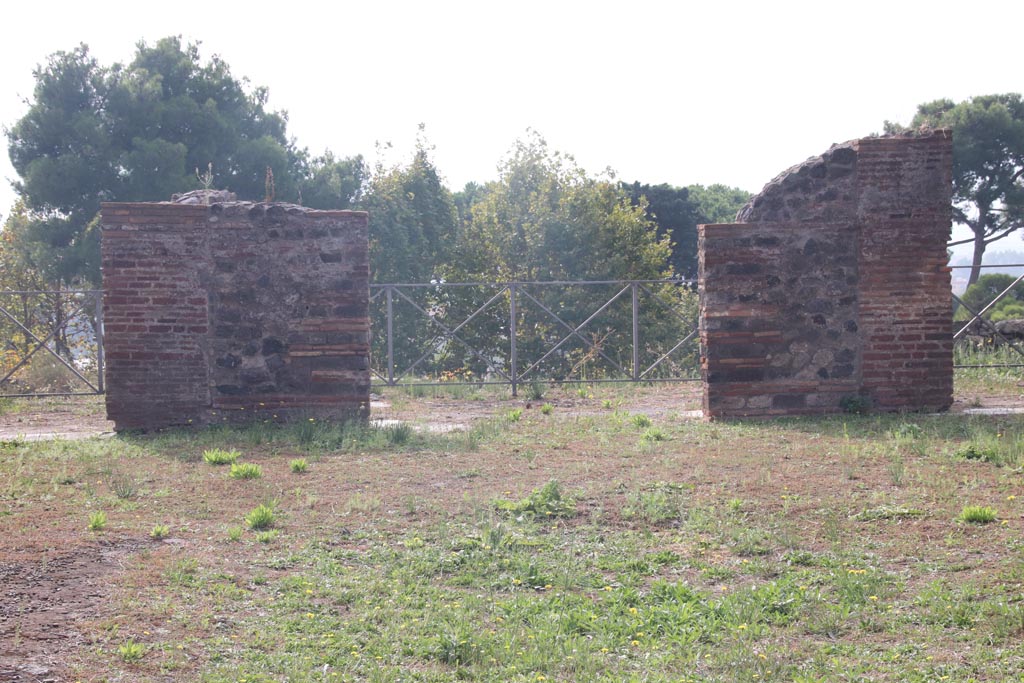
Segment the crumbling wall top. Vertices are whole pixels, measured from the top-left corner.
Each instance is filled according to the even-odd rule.
[[[736,222],[741,223],[772,221],[786,222],[827,221],[831,222],[852,220],[857,214],[858,204],[856,181],[858,150],[865,142],[901,139],[924,139],[934,136],[949,137],[950,131],[942,129],[923,128],[891,135],[862,138],[833,145],[823,154],[808,159],[785,170],[774,178],[737,213]]]

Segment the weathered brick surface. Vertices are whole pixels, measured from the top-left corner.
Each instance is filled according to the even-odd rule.
[[[864,139],[838,145],[777,177],[739,213],[740,223],[699,227],[701,314],[705,415],[709,417],[760,416],[836,412],[845,397],[864,397],[880,410],[942,410],[952,403],[952,356],[950,286],[945,247],[950,232],[951,136],[947,130],[918,135]]]
[[[115,429],[156,428],[179,424],[315,416],[343,418],[368,415],[369,391],[368,242],[366,213],[345,211],[315,211],[292,205],[227,202],[208,206],[166,203],[104,204],[102,243],[108,419],[115,421]]]

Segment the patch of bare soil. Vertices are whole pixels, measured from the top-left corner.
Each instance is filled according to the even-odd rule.
[[[479,397],[468,399],[437,397],[409,398],[401,394],[401,390],[392,390],[371,404],[371,417],[376,420],[408,422],[414,426],[440,432],[471,428],[474,422],[501,416],[511,409],[520,408],[526,411],[539,411],[542,405],[549,403],[560,417],[576,417],[606,413],[614,409],[632,413],[642,413],[652,418],[675,417],[700,417],[701,397],[701,386],[699,382],[679,382],[640,388],[629,385],[596,385],[582,396],[575,390],[552,388],[539,401],[522,395],[517,398]]]
[[[6,410],[0,409],[0,440],[11,440],[15,439],[32,440],[59,438],[73,439],[90,437],[112,432],[113,423],[106,420],[102,397],[72,397],[65,399],[49,399],[19,400]]]
[[[120,572],[122,560],[141,547],[137,541],[107,539],[96,543],[35,554],[27,552],[0,559],[0,678],[3,683],[37,683],[66,680],[62,661],[65,653],[83,644],[86,640],[77,625],[82,621],[94,619],[109,595],[112,575]]]
[[[1011,393],[980,390],[958,392],[949,411],[959,413],[993,411],[989,414],[995,414],[1001,411],[1009,412],[1024,412],[1024,382],[1019,382],[1016,391]]]

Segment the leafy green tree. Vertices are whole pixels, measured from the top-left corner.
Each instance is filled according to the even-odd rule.
[[[0,315],[0,377],[4,377],[34,350],[38,343],[32,336],[40,340],[47,339],[53,330],[49,345],[68,360],[72,360],[72,345],[66,323],[66,315],[75,302],[59,291],[35,292],[52,289],[43,272],[54,267],[46,261],[55,255],[24,236],[34,228],[34,224],[22,202],[17,202],[0,229],[0,303],[18,322],[5,315]],[[44,351],[33,356],[40,367],[54,365]],[[6,382],[0,389],[0,393],[18,387]],[[23,369],[16,379],[25,375]],[[46,388],[33,385],[36,390]]]
[[[734,221],[736,213],[749,198],[750,194],[742,190],[718,184],[708,186],[696,185],[685,187],[675,187],[667,184],[645,185],[635,182],[622,188],[629,193],[631,202],[636,206],[644,205],[646,216],[657,223],[659,237],[668,237],[671,245],[670,265],[674,273],[690,278],[695,277],[697,269],[697,225],[705,223],[725,223]]]
[[[696,206],[701,218],[701,223],[707,224],[716,223],[733,223],[738,212],[752,196],[748,191],[720,184],[713,184],[706,187],[696,184],[687,187],[690,194],[690,199]]]
[[[449,258],[457,228],[457,212],[451,193],[444,185],[425,145],[420,142],[409,165],[389,168],[378,167],[367,183],[358,207],[369,212],[371,268],[371,281],[387,283],[411,283],[428,282],[443,269]]]
[[[921,104],[909,127],[916,128],[920,126],[953,128],[953,220],[972,229],[973,237],[949,245],[973,243],[972,267],[969,278],[970,285],[978,281],[985,251],[988,245],[1024,227],[1024,103],[1019,93],[975,97],[960,103],[945,99]],[[902,126],[886,121],[886,132],[905,130]]]
[[[692,277],[696,274],[697,258],[697,233],[696,226],[702,221],[697,206],[691,201],[689,189],[671,186],[667,184],[651,185],[642,185],[638,181],[629,185],[623,184],[623,189],[629,193],[631,204],[644,207],[646,217],[656,223],[658,236],[669,240],[671,251],[668,262],[675,274]]]
[[[631,201],[630,192],[609,178],[589,176],[570,156],[551,150],[541,136],[534,133],[516,143],[499,168],[499,179],[483,186],[469,185],[457,198],[462,218],[455,257],[444,272],[449,279],[529,283],[551,281],[652,280],[669,275],[669,235],[659,235],[657,223],[646,213],[646,200]],[[630,366],[630,297],[619,298],[590,322],[581,333],[587,342],[574,335],[554,351],[554,346],[568,334],[567,328],[542,309],[547,307],[572,327],[583,323],[621,289],[621,285],[556,286],[521,284],[516,316],[519,371],[537,362],[553,377],[596,376],[608,370],[609,357],[624,368]],[[477,348],[494,348],[509,344],[510,295],[486,309],[462,335],[480,340]],[[679,325],[661,309],[649,308],[641,324],[651,349],[678,332]],[[477,309],[492,292],[482,290],[470,306],[455,300],[442,301],[437,308],[456,323]],[[478,374],[486,371],[479,358],[454,355],[452,359]],[[677,304],[679,291],[652,284],[654,292]],[[461,350],[455,343],[448,348]]]
[[[267,168],[273,170],[277,200],[296,201],[303,190],[321,208],[347,208],[360,181],[361,160],[337,160],[329,155],[311,160],[307,152],[296,148],[286,135],[286,114],[266,110],[267,89],[248,90],[219,56],[203,62],[196,44],[183,45],[179,37],[168,37],[151,46],[141,42],[131,63],[101,66],[84,46],[55,54],[34,72],[36,82],[28,112],[6,132],[12,164],[20,177],[14,187],[24,200],[35,225],[24,236],[56,254],[43,269],[51,282],[98,281],[98,232],[90,229],[102,201],[157,201],[199,186],[197,171],[212,166],[215,187],[230,189],[244,199],[263,199]]]
[[[363,185],[366,180],[367,171],[363,158],[359,156],[338,159],[329,151],[323,155],[309,160],[303,159],[299,166],[301,174],[299,180],[301,204],[315,209],[339,209],[350,208],[358,202]]]
[[[31,227],[31,220],[22,202],[17,202],[0,229],[0,291],[27,291],[44,289],[47,283],[41,273],[41,269],[38,263],[38,255],[29,251],[35,245],[29,240],[23,238],[23,233]]]
[[[460,236],[459,253],[461,260],[456,269],[468,276],[494,280],[541,280],[654,279],[665,275],[670,251],[668,238],[657,235],[657,225],[644,213],[644,206],[633,206],[627,193],[609,179],[589,177],[570,156],[549,149],[542,137],[533,134],[526,140],[517,141],[508,157],[499,168],[499,180],[485,186],[470,210],[471,220]]]
[[[1013,285],[1012,289],[990,309],[985,313],[985,318],[995,321],[1016,317],[1020,307],[1024,302],[1024,282],[1014,285],[1016,278],[1010,275],[1002,273],[990,273],[979,277],[978,281],[968,287],[961,299],[964,303],[964,307],[958,307],[955,316],[956,321],[967,321],[974,317],[974,314],[980,312],[1001,294]]]

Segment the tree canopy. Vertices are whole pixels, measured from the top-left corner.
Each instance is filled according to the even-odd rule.
[[[971,320],[975,314],[981,312],[1001,294],[1009,288],[1009,292],[985,313],[984,317],[993,321],[1024,317],[1024,283],[1015,283],[1016,277],[1003,273],[989,273],[979,277],[978,281],[969,286],[961,299],[965,306],[956,310],[955,319],[959,321]]]
[[[216,55],[203,63],[196,44],[183,45],[179,37],[167,37],[152,45],[140,43],[130,64],[100,65],[84,44],[68,52],[58,52],[34,72],[36,83],[28,112],[7,131],[11,162],[21,178],[15,185],[34,221],[24,237],[61,254],[46,274],[49,281],[98,281],[98,234],[90,228],[102,201],[157,201],[200,186],[198,171],[212,168],[214,186],[236,192],[241,198],[263,199],[267,169],[273,170],[277,200],[297,201],[302,191],[317,208],[347,208],[357,192],[363,175],[361,159],[336,160],[330,153],[314,159],[286,137],[287,114],[267,110],[268,91],[264,88],[247,89],[244,81],[234,78],[227,64]]]
[[[719,184],[707,186],[695,185],[677,187],[666,184],[650,185],[635,183],[622,185],[634,206],[644,206],[646,216],[657,223],[658,235],[669,239],[671,251],[669,262],[674,274],[692,278],[697,275],[697,228],[699,224],[732,222],[737,212],[750,197],[749,192]]]
[[[429,150],[421,138],[410,164],[387,168],[379,166],[368,180],[358,207],[369,212],[371,279],[375,282],[402,282],[409,283],[428,282],[443,269],[452,252],[457,228],[457,211],[451,193],[444,185],[430,157]]]
[[[666,275],[670,251],[668,237],[658,237],[657,226],[644,212],[644,206],[633,206],[627,192],[609,178],[591,177],[568,155],[550,150],[545,140],[535,133],[515,143],[508,157],[499,165],[499,180],[474,189],[474,203],[462,213],[467,217],[462,226],[455,269],[465,277],[479,277],[490,280],[596,279],[652,279]]]
[[[950,244],[973,243],[973,257],[969,283],[977,283],[984,254],[988,245],[1024,227],[1024,103],[1019,93],[975,97],[959,103],[946,99],[921,104],[909,127],[949,127],[953,129],[953,220],[972,229],[973,237]],[[886,132],[894,132],[904,127],[886,121]]]

